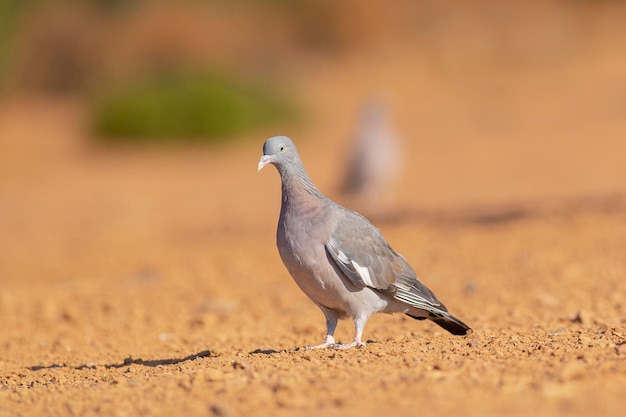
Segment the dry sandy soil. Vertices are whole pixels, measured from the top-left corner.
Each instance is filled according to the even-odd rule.
[[[342,75],[322,65],[308,70],[307,82],[294,80],[311,111],[309,123],[280,132],[257,132],[241,144],[211,148],[103,149],[89,144],[81,108],[76,103],[13,99],[0,106],[0,414],[15,416],[52,415],[185,415],[189,416],[284,415],[422,415],[623,415],[626,374],[626,130],[623,118],[623,96],[624,59],[592,60],[559,72],[502,72],[489,78],[476,68],[460,79],[440,79],[405,60],[401,68],[387,55],[375,65],[359,57],[345,57]],[[305,351],[299,347],[322,341],[324,317],[297,288],[281,264],[273,242],[279,205],[279,178],[271,168],[255,173],[263,139],[275,133],[290,133],[299,144],[301,153],[317,186],[333,197],[344,140],[349,134],[359,99],[371,88],[388,88],[398,131],[405,139],[407,162],[391,213],[376,222],[393,246],[405,256],[450,310],[472,326],[475,332],[465,337],[453,337],[434,325],[400,316],[375,315],[365,329],[365,349]],[[336,338],[347,342],[352,336],[352,325],[342,321]],[[593,87],[579,82],[593,78]]]

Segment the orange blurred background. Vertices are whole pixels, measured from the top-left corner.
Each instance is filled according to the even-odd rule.
[[[299,122],[243,131],[228,140],[251,139],[259,146],[266,137],[279,133],[289,134],[307,150],[301,153],[333,162],[332,168],[312,175],[329,188],[335,181],[362,102],[372,95],[381,95],[388,102],[395,131],[404,143],[408,162],[401,178],[412,187],[415,195],[399,197],[399,204],[432,207],[498,203],[549,197],[574,197],[623,193],[626,186],[626,53],[625,4],[609,1],[456,2],[374,1],[190,1],[93,1],[54,1],[6,2],[3,8],[2,73],[3,98],[0,113],[0,145],[6,180],[12,165],[24,166],[40,151],[44,159],[73,145],[66,143],[73,134],[82,147],[93,143],[92,118],[88,105],[90,97],[123,82],[163,71],[220,71],[274,85],[290,93],[303,116]]]
[[[3,325],[0,347],[0,408],[21,415],[62,414],[249,415],[265,409],[276,415],[400,415],[426,409],[439,415],[621,415],[624,380],[624,220],[626,197],[626,2],[591,0],[468,1],[382,0],[1,0],[0,7],[0,315]],[[400,143],[399,171],[383,200],[385,215],[372,220],[446,304],[476,330],[471,339],[456,339],[400,318],[374,317],[366,330],[374,342],[364,350],[312,354],[292,348],[316,341],[324,319],[289,278],[273,245],[280,203],[279,179],[273,169],[255,172],[264,140],[279,133],[293,137],[313,182],[330,197],[370,216],[371,204],[350,200],[340,193],[363,106],[373,98],[385,103],[390,127]],[[338,329],[338,340],[353,336],[347,324]]]

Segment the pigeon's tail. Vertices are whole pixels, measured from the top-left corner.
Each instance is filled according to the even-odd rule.
[[[410,314],[406,314],[413,318],[419,320],[429,319],[452,334],[455,335],[466,335],[472,329],[460,320],[446,312],[430,312],[428,317],[420,316],[414,316]]]

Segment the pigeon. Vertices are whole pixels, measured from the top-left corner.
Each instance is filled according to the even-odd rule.
[[[398,254],[389,244],[378,229],[357,212],[344,208],[323,195],[309,178],[292,140],[285,136],[277,136],[269,139],[263,144],[263,155],[258,162],[258,171],[269,164],[275,165],[280,175],[282,184],[282,201],[276,236],[278,251],[286,268],[298,286],[322,311],[326,320],[326,335],[323,343],[307,348],[338,348],[345,349],[365,346],[362,336],[367,320],[375,313],[403,313],[417,320],[429,319],[454,335],[464,335],[471,331],[470,327],[449,313],[447,309],[427,287],[417,279],[417,275],[402,255]],[[341,344],[335,342],[334,333],[339,319],[352,319],[355,326],[355,337],[351,343]]]
[[[358,123],[347,153],[346,168],[339,189],[340,193],[372,214],[383,211],[382,205],[392,197],[393,185],[398,176],[402,161],[400,144],[389,123],[388,108],[383,100],[369,99],[363,106]]]

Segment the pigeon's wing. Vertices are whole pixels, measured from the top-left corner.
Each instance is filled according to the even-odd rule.
[[[338,221],[330,237],[325,245],[329,257],[352,284],[359,288],[369,287],[391,295],[396,299],[414,307],[433,312],[448,310],[427,287],[418,280],[415,272],[401,255],[393,250],[378,229],[361,216],[353,212],[349,212]]]

